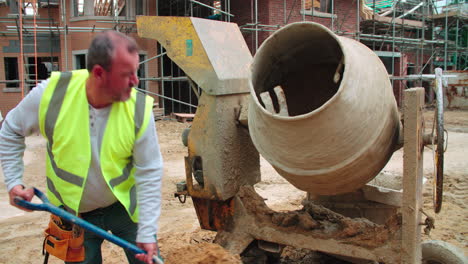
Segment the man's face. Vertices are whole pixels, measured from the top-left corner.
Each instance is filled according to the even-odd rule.
[[[106,96],[114,102],[126,101],[130,96],[131,88],[137,86],[139,82],[137,75],[137,72],[139,64],[139,57],[137,52],[129,53],[125,45],[117,45],[114,51],[114,57],[109,71],[104,71],[103,77],[102,88]]]

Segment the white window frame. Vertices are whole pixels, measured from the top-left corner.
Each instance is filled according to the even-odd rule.
[[[77,63],[76,56],[79,55],[85,55],[86,61],[86,65],[87,63],[87,58],[88,50],[86,49],[84,50],[78,50],[72,51],[72,60],[73,70],[76,70],[77,69],[76,64]]]
[[[135,7],[136,2],[133,0],[126,0],[125,13],[124,15],[116,16],[118,17],[110,16],[96,16],[92,15],[92,16],[87,15],[79,16],[75,16],[75,9],[74,2],[80,0],[71,0],[69,1],[70,5],[70,8],[68,8],[70,11],[70,21],[94,20],[115,20],[115,19],[124,21],[127,20],[135,20],[136,16],[136,5]],[[147,6],[147,2],[143,0],[143,15],[146,15],[148,11]],[[92,1],[90,0],[82,0],[85,1]]]
[[[147,64],[148,62],[144,63],[143,64],[144,69],[143,69],[145,78],[148,78],[148,68]],[[148,59],[147,51],[142,51],[142,50],[138,52],[139,56],[144,56],[144,60]],[[143,81],[146,82],[145,87],[146,92],[148,89],[148,83],[149,82]],[[141,66],[140,64],[139,66]]]
[[[314,0],[311,0],[311,5],[310,9],[304,9],[304,3],[302,6],[301,10],[301,14],[306,15],[317,17],[328,18],[332,18],[336,19],[338,15],[330,13],[316,10],[314,9],[313,4]],[[329,1],[331,3],[332,0],[326,0]],[[304,1],[306,0],[301,0]]]

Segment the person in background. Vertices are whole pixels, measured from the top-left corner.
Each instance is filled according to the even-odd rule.
[[[152,256],[159,252],[156,235],[158,230],[157,222],[160,216],[161,204],[161,181],[163,173],[163,165],[152,110],[153,98],[136,91],[139,80],[136,74],[139,66],[138,48],[134,39],[115,31],[104,31],[96,35],[89,47],[87,69],[68,72],[54,72],[51,77],[38,85],[6,116],[0,131],[0,156],[11,205],[16,206],[13,199],[18,196],[30,202],[34,194],[32,188],[26,188],[22,180],[24,168],[22,157],[25,149],[25,137],[39,131],[47,140],[47,162],[46,166],[47,196],[54,205],[63,207],[68,211],[136,245],[148,253],[135,255],[128,251],[125,252],[129,263],[152,263]],[[101,247],[103,239],[85,230],[84,237],[85,259],[82,263],[102,264]]]

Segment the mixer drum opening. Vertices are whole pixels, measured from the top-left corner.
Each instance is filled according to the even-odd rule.
[[[308,22],[291,23],[277,31],[266,40],[255,55],[251,66],[250,87],[251,96],[248,112],[249,133],[255,146],[259,152],[277,171],[283,177],[299,189],[321,195],[334,195],[353,191],[361,187],[377,175],[386,164],[393,153],[399,134],[399,116],[393,92],[386,69],[376,54],[366,46],[352,39],[338,36],[320,24]]]
[[[278,98],[273,89],[279,86],[284,92],[289,116],[295,116],[309,113],[323,105],[335,95],[339,88],[344,70],[343,54],[337,40],[327,32],[319,28],[305,28],[309,34],[299,34],[294,30],[289,31],[271,40],[272,44],[259,51],[257,60],[253,66],[255,70],[252,79],[252,84],[260,104],[265,108],[265,103],[259,95],[265,92],[271,97],[275,113],[279,112]]]

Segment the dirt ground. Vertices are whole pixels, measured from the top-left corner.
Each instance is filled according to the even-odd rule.
[[[159,244],[161,252],[167,263],[240,263],[239,256],[229,255],[223,248],[211,243],[215,235],[214,232],[201,230],[192,204],[189,199],[183,204],[174,198],[175,184],[185,179],[184,157],[188,150],[182,145],[180,136],[184,128],[188,127],[190,123],[180,123],[169,119],[156,122],[165,168],[163,183],[163,203],[160,221]],[[435,218],[435,227],[429,236],[424,235],[423,239],[440,239],[459,247],[467,254],[468,250],[468,184],[467,180],[468,164],[468,111],[446,111],[445,116],[445,127],[448,131],[448,146],[445,156],[445,170],[444,203],[440,214],[434,215],[432,207],[432,176],[433,170],[432,151],[426,147],[424,154],[424,174],[428,181],[424,188],[424,211]],[[43,263],[42,251],[43,231],[47,225],[48,213],[42,212],[26,213],[10,206],[5,186],[2,180],[0,186],[0,263]],[[265,198],[268,206],[277,211],[295,210],[301,208],[301,202],[306,194],[302,191],[298,190],[277,174],[265,160],[261,159],[262,181],[255,186],[256,191]],[[35,135],[27,138],[28,147],[24,157],[25,169],[24,177],[27,185],[45,190],[44,141],[40,136]],[[344,263],[325,256],[318,256],[307,250],[286,247],[280,263]],[[103,246],[104,263],[126,263],[122,250],[116,246],[106,242]],[[398,150],[383,171],[402,175],[402,151]],[[430,128],[433,115],[433,111],[425,111],[426,129]],[[63,263],[52,256],[48,263]]]

